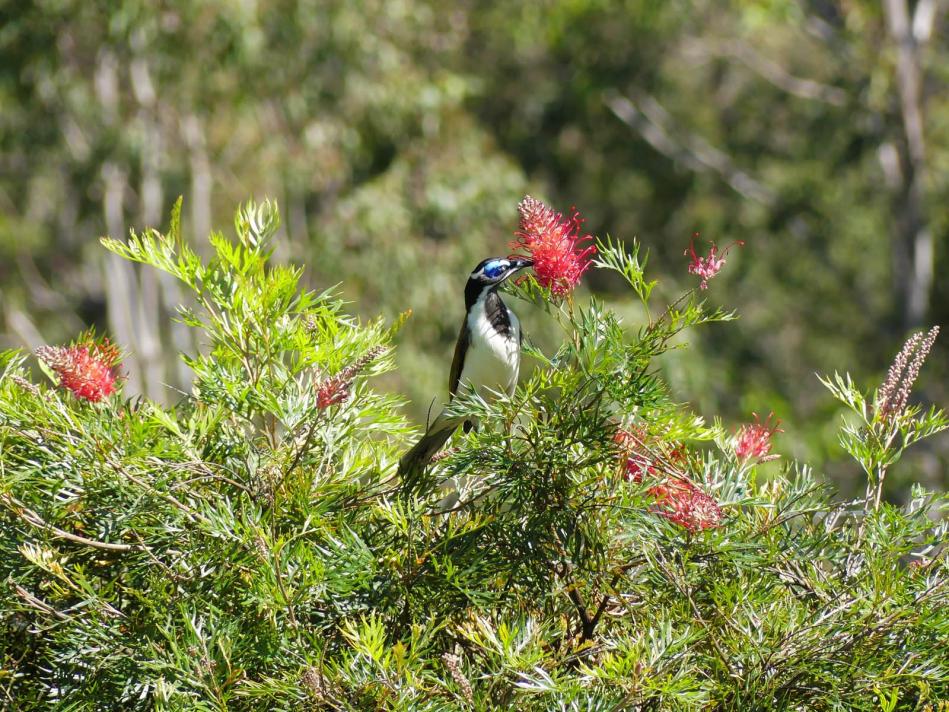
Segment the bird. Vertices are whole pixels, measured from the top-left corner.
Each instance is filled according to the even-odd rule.
[[[518,318],[501,298],[497,288],[512,275],[534,263],[531,259],[520,257],[493,257],[481,261],[470,274],[464,289],[465,313],[455,348],[449,376],[449,403],[458,394],[469,389],[488,399],[491,391],[512,395],[517,384],[520,362],[522,335]],[[410,489],[417,484],[420,476],[433,457],[461,424],[467,433],[472,426],[469,420],[447,416],[443,410],[428,427],[424,435],[400,460],[398,471],[404,485]]]

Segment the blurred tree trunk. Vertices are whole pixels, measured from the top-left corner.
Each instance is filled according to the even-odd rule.
[[[921,325],[927,317],[934,276],[934,260],[933,237],[926,214],[925,198],[926,152],[924,137],[924,103],[921,58],[921,47],[930,38],[937,11],[935,0],[919,0],[912,22],[907,0],[883,0],[887,29],[896,48],[897,60],[895,79],[899,99],[903,138],[895,143],[895,156],[891,147],[881,149],[881,159],[888,182],[894,190],[895,239],[894,244],[894,277],[902,308],[902,327],[907,330]]]
[[[137,116],[142,134],[140,194],[142,229],[159,226],[163,199],[160,171],[163,143],[156,111],[156,94],[147,62],[142,56],[136,56],[130,64],[130,75],[132,91],[138,105]],[[132,274],[138,273],[139,288],[136,301],[137,354],[142,366],[143,391],[148,397],[158,401],[164,401],[165,368],[159,326],[164,311],[159,290],[159,277],[155,270],[135,269]]]
[[[211,204],[212,186],[212,176],[210,160],[208,155],[204,125],[200,117],[194,113],[190,113],[181,120],[182,133],[188,149],[188,156],[191,178],[191,207],[192,227],[195,240],[202,241],[211,233],[212,208]]]
[[[310,241],[308,225],[308,219],[306,207],[306,196],[303,190],[296,186],[292,186],[288,191],[288,216],[290,228],[290,234],[291,238],[296,245],[303,246],[308,246]]]
[[[143,393],[143,383],[139,365],[137,343],[134,325],[133,306],[136,299],[135,277],[132,265],[112,253],[106,257],[105,272],[105,291],[110,327],[114,341],[128,349],[130,353],[123,365],[126,372],[127,388],[130,393]],[[103,211],[108,234],[120,239],[125,232],[125,224],[123,204],[128,177],[116,163],[109,161],[102,166],[103,194]]]
[[[138,352],[133,308],[136,298],[136,282],[133,266],[112,253],[106,257],[105,272],[105,290],[110,327],[114,341],[129,349],[130,354],[124,363],[128,393],[142,393],[144,385],[137,356]],[[108,234],[118,239],[122,238],[126,230],[124,203],[128,180],[127,172],[115,160],[107,160],[102,164],[101,175],[103,186],[103,213]],[[103,123],[107,129],[114,129],[117,125],[119,112],[119,90],[118,61],[110,49],[104,49],[99,53],[95,76],[95,90],[101,109]]]

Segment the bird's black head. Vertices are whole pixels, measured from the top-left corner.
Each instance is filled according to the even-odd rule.
[[[518,257],[506,258],[495,257],[483,260],[475,268],[470,275],[465,289],[466,309],[471,307],[483,292],[495,288],[516,272],[533,264],[532,260]]]

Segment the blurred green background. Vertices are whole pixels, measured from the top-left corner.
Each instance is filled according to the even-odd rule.
[[[484,256],[507,253],[520,197],[529,192],[564,210],[576,204],[593,233],[643,242],[661,303],[695,284],[683,253],[694,231],[721,244],[745,240],[707,291],[710,302],[738,310],[740,321],[705,329],[663,363],[677,396],[708,418],[721,414],[728,428],[773,410],[785,423],[778,450],[824,468],[846,494],[862,490],[862,479],[836,447],[838,410],[814,374],[849,370],[864,387],[875,386],[910,330],[947,321],[949,203],[949,48],[944,4],[936,0],[865,0],[464,2],[411,0],[151,1],[6,0],[0,6],[0,337],[3,348],[65,342],[92,323],[129,349],[127,391],[174,403],[189,379],[174,353],[191,348],[194,336],[171,320],[180,295],[173,283],[107,256],[96,238],[165,223],[174,199],[185,196],[185,229],[200,246],[211,227],[227,227],[237,204],[251,196],[277,198],[284,220],[276,256],[306,264],[313,288],[338,284],[355,312],[368,318],[414,311],[399,337],[399,370],[382,385],[409,398],[408,414],[420,422],[434,397],[443,395],[467,271]],[[890,497],[905,498],[910,481],[945,488],[949,442],[943,437],[894,472]],[[947,333],[923,371],[916,397],[946,406]],[[634,323],[642,316],[621,286],[592,272],[585,285],[609,299]],[[539,314],[521,313],[528,329],[541,341],[546,327]]]

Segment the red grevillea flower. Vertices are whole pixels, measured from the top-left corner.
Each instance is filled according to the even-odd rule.
[[[715,500],[700,489],[690,480],[674,476],[670,476],[662,483],[652,487],[648,491],[656,500],[656,513],[665,518],[693,532],[719,526],[723,516],[721,508]]]
[[[533,271],[541,285],[550,289],[555,296],[562,297],[570,293],[591,264],[590,255],[597,251],[591,244],[581,248],[580,243],[592,240],[591,235],[581,234],[583,220],[575,209],[569,219],[556,212],[542,202],[527,195],[517,206],[520,217],[519,229],[515,234],[517,240],[511,243],[512,250],[526,250],[533,261]]]
[[[684,254],[691,257],[687,272],[701,277],[700,289],[707,289],[709,280],[716,276],[726,261],[725,257],[730,249],[736,245],[740,247],[744,245],[744,241],[735,241],[718,254],[718,249],[715,243],[711,242],[709,254],[703,257],[697,254],[694,247],[694,240],[699,234],[696,233],[690,243],[690,247]]]
[[[650,436],[643,427],[635,427],[631,430],[618,430],[613,439],[619,446],[626,457],[625,468],[626,479],[639,483],[643,481],[644,476],[660,476],[663,472],[682,469],[688,464],[684,446],[680,443],[668,444]]]
[[[754,458],[763,461],[776,459],[778,455],[769,455],[771,448],[771,438],[777,432],[784,432],[779,428],[780,422],[777,418],[772,425],[771,420],[774,414],[770,413],[764,422],[761,422],[757,413],[753,413],[755,421],[754,423],[742,425],[736,434],[734,447],[738,459],[743,461]]]
[[[43,346],[37,349],[35,353],[59,378],[59,385],[69,390],[78,398],[91,402],[98,402],[114,393],[117,387],[118,378],[116,371],[120,358],[119,348],[105,339],[99,343],[81,343],[66,347]]]
[[[648,488],[647,493],[656,502],[653,512],[693,532],[719,526],[723,515],[718,503],[680,472],[688,464],[684,446],[680,443],[664,447],[660,441],[651,439],[642,429],[619,430],[613,440],[619,445],[625,459],[626,478],[639,483],[647,476],[659,481]]]

